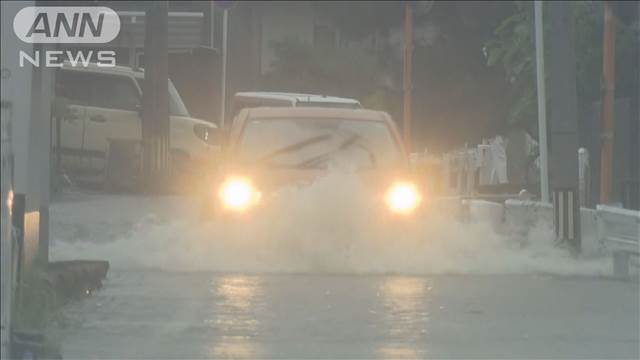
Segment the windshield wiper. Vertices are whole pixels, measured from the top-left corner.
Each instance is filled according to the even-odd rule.
[[[376,165],[376,157],[372,150],[364,145],[356,142],[362,137],[360,135],[354,134],[345,140],[337,149],[315,156],[311,158],[298,163],[295,167],[302,168],[313,167],[318,164],[328,160],[337,152],[345,150],[350,147],[355,145],[359,148],[365,150],[368,154],[371,162],[374,168]]]
[[[272,152],[257,160],[257,162],[261,163],[266,162],[270,160],[279,155],[299,150],[303,148],[311,145],[317,143],[327,140],[333,136],[330,134],[323,134],[306,139],[302,141],[291,144],[276,150]]]

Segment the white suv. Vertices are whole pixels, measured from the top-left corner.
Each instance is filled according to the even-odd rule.
[[[52,142],[57,150],[56,137],[60,137],[61,164],[65,170],[84,178],[103,179],[110,143],[114,140],[141,141],[141,109],[143,72],[120,66],[112,67],[99,67],[93,64],[87,67],[73,67],[66,64],[56,75],[56,97],[68,106],[67,116],[53,124]],[[213,134],[217,126],[209,122],[191,117],[174,85],[169,80],[170,147],[175,167],[193,169],[193,166],[209,159],[220,147],[213,142]],[[60,128],[56,129],[57,122]]]

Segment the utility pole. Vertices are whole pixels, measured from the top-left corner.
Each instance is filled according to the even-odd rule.
[[[541,201],[544,203],[549,203],[549,186],[548,163],[547,125],[546,112],[545,66],[544,61],[543,1],[536,0],[534,4],[535,16],[535,33],[536,55],[537,83],[538,126],[539,138],[540,168],[540,189]]]
[[[221,93],[220,116],[220,128],[224,128],[225,124],[226,108],[226,87],[227,69],[228,47],[228,18],[229,8],[225,7],[223,11],[223,23],[222,46],[222,63],[221,86]]]
[[[404,142],[408,153],[411,153],[411,132],[412,110],[412,86],[413,30],[413,4],[409,1],[405,1],[405,8],[404,35],[404,55],[403,78],[403,132]]]
[[[565,1],[547,2],[549,13],[552,37],[549,38],[550,52],[549,60],[550,126],[551,130],[549,151],[550,167],[553,195],[554,224],[557,240],[571,246],[575,251],[580,251],[580,215],[578,185],[578,146],[577,109],[576,65],[571,26],[572,20],[570,4]]]
[[[148,2],[146,12],[144,55],[144,80],[142,126],[143,154],[143,180],[147,189],[157,191],[167,185],[170,175],[170,159],[168,97],[168,1],[158,1],[156,2]]]
[[[604,2],[604,27],[603,48],[602,97],[601,132],[601,156],[600,179],[600,203],[606,204],[611,201],[613,152],[614,132],[614,118],[615,66],[615,43],[616,21],[611,6],[608,2]]]

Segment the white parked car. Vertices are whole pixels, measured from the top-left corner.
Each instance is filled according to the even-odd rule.
[[[60,128],[56,130],[56,124],[52,124],[52,142],[56,148],[56,137],[60,137],[60,150],[62,166],[68,172],[87,178],[104,179],[110,142],[114,140],[126,140],[141,141],[141,121],[142,83],[144,76],[143,71],[135,71],[128,67],[99,67],[93,64],[87,67],[75,67],[65,64],[56,75],[56,98],[68,105],[69,110],[64,118],[57,122]],[[168,89],[169,94],[170,138],[171,154],[175,168],[186,169],[209,158],[219,148],[212,136],[217,126],[209,122],[191,117],[174,85],[169,80]]]

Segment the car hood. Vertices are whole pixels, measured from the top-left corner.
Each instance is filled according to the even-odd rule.
[[[304,187],[312,184],[321,177],[329,175],[329,171],[321,169],[305,169],[271,168],[266,167],[249,169],[236,167],[223,171],[225,177],[232,176],[241,176],[249,178],[257,186],[263,191],[269,192],[288,187]],[[411,180],[411,176],[407,168],[402,166],[392,168],[359,170],[354,172],[340,171],[332,171],[330,175],[345,175],[343,176],[355,175],[359,177],[364,185],[378,189],[388,188],[394,181],[405,180],[403,181]]]

